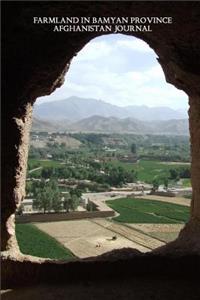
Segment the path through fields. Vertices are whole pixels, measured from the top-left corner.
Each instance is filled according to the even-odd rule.
[[[159,201],[164,202],[172,203],[186,206],[190,207],[191,200],[183,197],[168,197],[164,196],[150,195],[146,195],[141,197],[143,199]]]

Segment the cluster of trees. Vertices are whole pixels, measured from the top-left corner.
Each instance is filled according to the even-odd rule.
[[[158,190],[159,186],[162,185],[167,189],[169,184],[170,180],[177,181],[181,178],[191,178],[191,174],[190,169],[189,167],[180,167],[178,168],[173,168],[169,170],[169,175],[163,176],[161,177],[157,176],[157,177],[153,179],[152,183],[153,185],[153,189],[154,191]]]
[[[108,164],[104,179],[105,184],[106,182],[112,186],[120,186],[126,183],[135,182],[137,178],[137,175],[135,171],[133,170],[129,170],[123,167],[119,166],[109,166]]]
[[[33,208],[35,208],[41,210],[45,213],[48,211],[52,210],[56,212],[60,211],[62,208],[61,196],[58,188],[56,182],[52,181],[46,182],[44,180],[33,186],[35,187],[34,188],[33,193],[34,198],[33,203]]]
[[[33,202],[33,208],[42,211],[44,213],[52,211],[57,212],[64,210],[67,212],[76,210],[80,202],[81,194],[82,194],[80,190],[76,190],[70,189],[69,193],[63,194],[61,194],[60,190],[59,190],[57,182],[53,180],[45,181],[47,180],[42,180],[40,181],[34,182],[28,185],[27,186],[27,194],[31,194],[34,199]]]
[[[150,135],[142,136],[130,134],[121,135],[114,134],[112,135],[88,133],[78,133],[69,135],[81,141],[82,147],[76,150],[68,150],[65,144],[52,143],[48,142],[45,148],[38,148],[30,147],[29,158],[34,158],[41,159],[46,158],[47,154],[51,154],[53,160],[61,161],[65,164],[54,167],[43,167],[39,170],[35,172],[29,173],[29,177],[34,177],[37,173],[37,178],[54,180],[65,178],[65,179],[88,180],[92,181],[94,185],[89,187],[94,191],[105,187],[106,191],[111,186],[120,186],[129,182],[134,182],[138,179],[136,172],[125,167],[109,165],[107,158],[113,155],[117,158],[119,153],[124,154],[130,154],[130,152],[140,158],[153,159],[164,161],[179,161],[188,160],[189,154],[189,143],[187,137],[154,136]],[[190,178],[190,171],[188,167],[182,168],[178,167],[166,171],[166,176],[158,179],[154,184],[156,186],[160,184],[167,186],[169,181],[176,181],[180,178]],[[118,145],[112,144],[108,147],[112,147],[116,148],[114,152],[105,151],[105,138],[109,137],[123,142]],[[30,160],[29,165],[29,169],[33,169],[41,166],[36,161],[33,166]],[[48,133],[41,133],[48,140],[49,140]]]
[[[168,177],[157,177],[153,179],[152,184],[153,185],[152,188],[153,191],[157,191],[158,190],[160,185],[163,185],[165,189],[167,189],[169,184],[169,180]]]
[[[95,151],[100,150],[104,155],[108,155],[111,153],[105,153],[103,149],[105,145],[106,146],[117,148],[117,150],[122,149],[128,153],[131,149],[132,153],[136,154],[137,149],[137,155],[142,159],[168,161],[189,161],[190,157],[190,153],[189,140],[187,136],[167,136],[163,135],[159,136],[151,135],[147,135],[123,134],[106,134],[84,133],[75,133],[68,135],[80,141],[81,143],[80,152],[86,150],[88,155],[89,152],[97,153]],[[33,158],[38,159],[46,158],[46,153],[51,154],[53,159],[64,159],[69,156],[73,159],[74,153],[69,153],[68,149],[64,143],[62,144],[48,142],[45,148],[35,148],[31,145],[29,153],[29,158]],[[114,140],[116,139],[122,143],[120,144],[106,144],[105,138],[110,138]],[[42,137],[49,141],[48,133],[46,136],[42,133],[37,133],[37,135],[42,135]]]
[[[100,184],[102,183],[92,182],[80,182],[77,184],[77,188],[81,190],[83,192],[89,192],[87,191],[94,192],[101,192],[110,191],[110,185],[108,183]]]
[[[101,184],[107,184],[113,186],[120,186],[125,183],[131,182],[135,182],[137,178],[135,170],[130,170],[124,167],[118,166],[112,166],[108,164],[105,164],[93,161],[89,161],[87,164],[83,165],[78,164],[74,166],[50,167],[43,167],[41,171],[41,178],[46,179],[70,179],[85,180],[89,180]],[[28,175],[34,177],[34,172]]]
[[[71,210],[71,211],[75,211],[77,208],[80,202],[80,196],[76,195],[78,194],[72,190],[69,193],[64,196],[63,205],[63,207],[67,213],[68,212]]]
[[[47,153],[48,153],[46,148],[37,148],[31,145],[29,149],[29,159],[39,159],[46,158]],[[28,166],[30,169],[32,166],[31,167]]]
[[[63,160],[68,158],[68,151],[67,151],[65,143],[60,143],[62,144],[56,143],[52,143],[48,142],[45,148],[37,148],[33,146],[30,146],[29,153],[29,158],[32,159],[44,159],[48,156],[46,155],[49,154],[51,155],[53,159],[58,160]]]
[[[174,162],[187,162],[189,161],[189,157],[186,155],[184,156],[178,153],[163,153],[162,155],[161,151],[154,152],[154,153],[149,152],[145,151],[148,153],[144,154],[140,154],[139,157],[141,159],[147,160],[151,160],[162,161],[169,162],[173,161]]]
[[[136,154],[137,152],[137,147],[135,143],[132,143],[131,146],[131,152],[132,154]]]
[[[190,153],[189,142],[188,137],[184,137],[180,136],[181,137],[174,136],[176,137],[170,136],[147,136],[147,137],[144,141],[140,141],[138,145],[139,146],[139,150],[138,152],[140,159],[153,160],[165,161],[188,162],[190,159]]]
[[[178,167],[180,168],[174,168],[169,170],[170,176],[169,174],[169,179],[176,180],[176,181],[180,179],[181,178],[191,178],[191,172],[189,167],[180,167],[182,168]]]

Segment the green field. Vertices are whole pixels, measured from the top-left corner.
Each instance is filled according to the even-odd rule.
[[[191,179],[187,178],[186,179],[182,179],[182,183],[184,187],[191,187]]]
[[[41,169],[37,170],[36,170],[33,172],[30,173],[34,174],[34,177],[40,177],[41,175],[42,168],[44,167],[55,168],[59,167],[63,167],[63,166],[60,161],[52,160],[42,160],[34,159],[30,159],[28,160],[29,170],[35,169],[39,167],[42,167]]]
[[[121,166],[126,168],[129,170],[133,170],[137,171],[137,176],[139,181],[143,181],[148,183],[152,183],[152,180],[157,177],[164,177],[169,176],[169,170],[175,167],[177,168],[181,167],[185,167],[185,165],[180,163],[175,165],[164,163],[157,161],[140,160],[138,163],[129,163],[117,161],[113,161],[109,163],[115,166]]]
[[[40,230],[35,226],[31,224],[16,224],[16,235],[20,249],[20,251],[24,254],[26,254],[44,258],[57,259],[69,259],[75,257],[72,253],[53,238],[48,235]]]
[[[120,214],[120,215],[114,218],[113,219],[119,222],[128,223],[160,223],[165,224],[184,223],[188,221],[189,217],[189,207],[184,206],[170,203],[166,203],[158,201],[134,198],[119,198],[121,199],[110,200],[106,202],[109,206]]]
[[[45,160],[33,159],[29,159],[28,162],[31,170],[32,169],[42,166],[40,167],[58,167],[62,166],[60,161],[52,160]]]

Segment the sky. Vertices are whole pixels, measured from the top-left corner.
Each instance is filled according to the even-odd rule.
[[[92,98],[104,101],[118,106],[139,105],[146,105],[150,107],[159,106],[167,106],[176,109],[188,109],[188,97],[184,92],[177,89],[171,84],[166,83],[163,71],[156,59],[156,54],[146,43],[139,39],[133,37],[120,34],[110,34],[98,37],[92,40],[87,44],[82,49],[72,60],[69,70],[65,76],[65,81],[62,87],[58,88],[49,96],[41,97],[37,99],[37,103],[60,100],[65,99],[71,96],[77,96],[83,98]]]

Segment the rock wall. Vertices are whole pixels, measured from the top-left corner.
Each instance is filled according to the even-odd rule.
[[[200,96],[196,95],[190,97],[189,102],[190,106],[189,115],[190,128],[191,144],[192,167],[192,170],[191,175],[193,192],[191,208],[191,213],[194,218],[198,218],[200,222]],[[200,84],[200,79],[199,81],[199,86]]]

